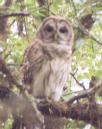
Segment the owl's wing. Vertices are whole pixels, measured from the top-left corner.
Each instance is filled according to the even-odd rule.
[[[42,50],[40,46],[39,40],[35,40],[35,42],[28,47],[25,51],[23,58],[22,70],[23,74],[23,78],[22,79],[23,83],[27,84],[31,84],[32,83],[35,72],[37,72],[41,67],[41,63],[42,65],[41,61],[42,63],[44,59],[44,56],[42,52]]]

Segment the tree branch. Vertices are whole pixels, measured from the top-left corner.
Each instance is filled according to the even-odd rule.
[[[77,84],[85,90],[86,90],[84,85],[85,84],[81,83],[76,79],[75,74],[71,73],[70,73],[72,77],[73,77]]]
[[[78,100],[84,98],[88,98],[97,92],[97,90],[99,90],[102,86],[102,81],[99,81],[96,85],[96,86],[83,91],[78,94],[79,95],[74,96],[67,101],[68,104],[72,103],[76,100]]]
[[[32,104],[27,98],[27,96],[25,99],[25,96],[17,94],[16,94],[6,87],[2,86],[0,86],[0,101],[1,101],[3,105],[0,105],[1,106],[3,106],[4,110],[3,109],[3,113],[5,113],[5,107],[7,107],[7,111],[8,109],[11,114],[9,115],[12,115],[14,119],[14,123],[15,121],[15,120],[19,119],[19,128],[16,127],[18,127],[18,125],[13,129],[17,128],[17,129],[21,129],[20,128],[23,122],[23,125],[27,127],[29,129],[34,129],[34,127],[38,127],[38,129],[43,129],[43,124],[44,122],[42,114],[38,111],[36,104],[36,103],[32,105]],[[0,115],[0,119],[2,122],[2,119]],[[14,127],[16,123],[13,125]]]
[[[29,16],[31,14],[27,12],[14,12],[16,13],[6,14],[8,13],[4,14],[0,14],[0,18],[4,18],[13,17],[20,16],[24,17],[25,16]]]
[[[53,116],[66,117],[68,119],[79,120],[83,120],[83,121],[92,125],[100,129],[101,129],[102,125],[102,105],[96,104],[98,105],[91,107],[93,108],[90,108],[91,106],[90,107],[88,103],[79,104],[81,103],[72,104],[70,105],[65,103],[61,104],[60,103],[58,107],[52,106],[54,105],[52,102],[52,105],[50,105],[40,108],[41,112],[44,114]],[[52,112],[50,111],[49,110],[49,109],[53,111]],[[63,110],[62,108],[63,106]]]

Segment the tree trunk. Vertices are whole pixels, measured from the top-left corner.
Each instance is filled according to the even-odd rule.
[[[0,37],[3,39],[7,38],[6,37],[6,30],[7,26],[6,28],[7,24],[7,18],[2,18],[4,17],[0,18]],[[12,0],[5,0],[5,1],[0,10],[1,10],[0,16],[1,16],[6,13],[7,13],[8,9],[11,5],[12,4]]]

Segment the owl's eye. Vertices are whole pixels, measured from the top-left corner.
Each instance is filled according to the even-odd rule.
[[[65,27],[62,27],[58,30],[62,33],[68,33],[68,29],[64,26]]]
[[[52,26],[48,25],[45,27],[45,30],[48,32],[53,32],[53,30],[54,30]]]

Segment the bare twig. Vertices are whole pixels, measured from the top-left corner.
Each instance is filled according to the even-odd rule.
[[[87,90],[80,92],[80,94],[79,94],[75,96],[74,96],[67,101],[67,103],[72,103],[76,100],[78,100],[84,98],[89,98],[87,97],[91,96],[97,92],[97,90],[99,90],[102,85],[102,81],[101,81],[97,83],[96,86]]]
[[[85,90],[86,90],[86,89],[83,83],[81,83],[78,81],[73,73],[70,73],[72,77],[73,77],[77,84]]]

